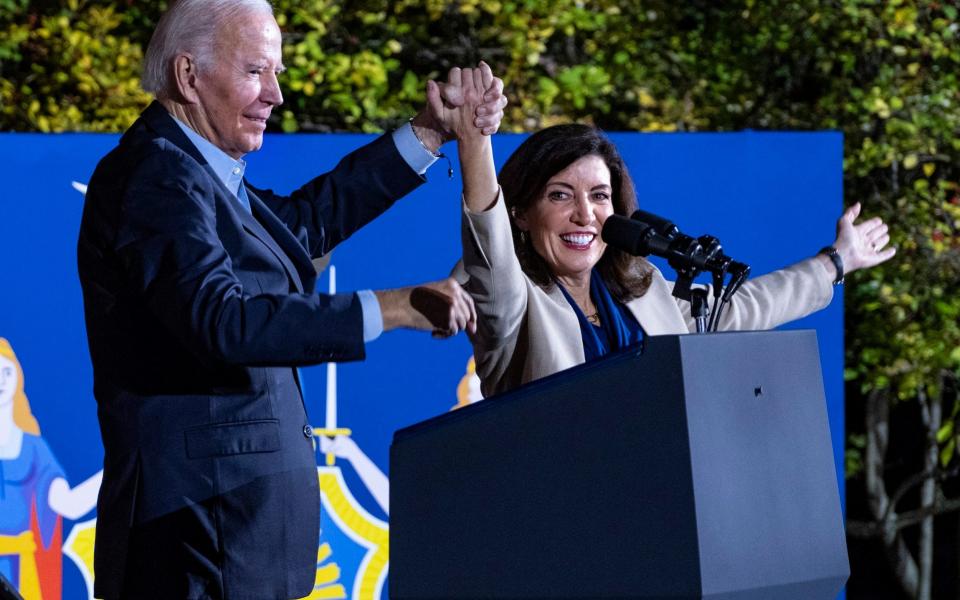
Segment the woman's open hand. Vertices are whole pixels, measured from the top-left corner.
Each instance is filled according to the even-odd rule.
[[[845,210],[837,223],[837,236],[834,246],[837,250],[842,260],[845,274],[864,268],[869,268],[892,258],[896,252],[895,248],[887,246],[890,240],[887,226],[880,217],[874,217],[861,222],[855,222],[861,211],[861,204],[858,202]]]

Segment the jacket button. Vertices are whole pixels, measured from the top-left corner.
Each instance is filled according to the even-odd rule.
[[[313,435],[313,431],[310,425],[304,425],[303,429],[303,433],[306,438],[311,439],[312,439]]]

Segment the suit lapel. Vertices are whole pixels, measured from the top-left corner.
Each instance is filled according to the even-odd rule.
[[[248,196],[253,214],[248,213],[244,210],[237,211],[244,229],[265,244],[281,263],[298,292],[303,293],[304,287],[300,272],[291,259],[301,262],[306,261],[309,265],[309,260],[304,249],[295,239],[290,232],[273,214],[266,205],[247,187]]]

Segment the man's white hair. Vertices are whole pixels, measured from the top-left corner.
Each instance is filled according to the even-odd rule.
[[[257,12],[273,14],[272,5],[266,0],[176,0],[159,21],[145,53],[141,83],[142,88],[158,97],[170,96],[174,91],[173,70],[173,60],[179,53],[190,53],[199,69],[207,68],[213,61],[216,39],[223,24],[244,13]]]

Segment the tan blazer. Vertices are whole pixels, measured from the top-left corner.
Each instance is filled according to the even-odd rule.
[[[465,287],[474,299],[478,313],[478,332],[472,339],[478,375],[483,395],[487,397],[585,362],[578,318],[557,286],[546,289],[532,282],[522,271],[513,247],[509,220],[501,194],[494,206],[483,213],[472,213],[464,206],[462,224],[463,264]],[[831,275],[817,259],[807,259],[787,268],[747,281],[733,297],[724,312],[718,328],[724,330],[764,330],[803,317],[828,305],[833,295]],[[626,304],[647,335],[682,334],[696,330],[687,302],[672,297],[672,285],[654,267],[651,286],[645,295]]]

